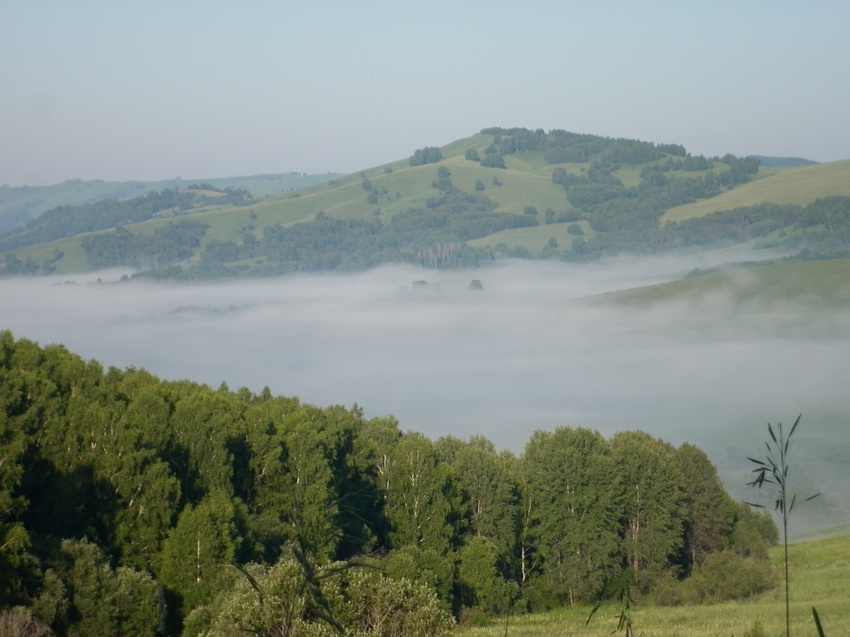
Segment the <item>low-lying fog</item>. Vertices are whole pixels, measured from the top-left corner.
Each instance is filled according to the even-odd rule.
[[[216,387],[225,381],[232,390],[245,386],[258,393],[263,387],[319,405],[358,403],[368,416],[396,415],[402,426],[431,436],[484,434],[498,446],[520,452],[532,431],[565,425],[595,428],[607,436],[624,429],[643,429],[676,445],[687,440],[708,450],[735,496],[757,498],[744,487],[749,471],[746,455],[763,455],[767,421],[791,423],[800,412],[804,415],[793,449],[808,465],[801,480],[826,493],[818,514],[823,521],[848,521],[849,504],[831,484],[850,473],[836,474],[839,459],[817,472],[820,449],[847,449],[848,377],[850,366],[850,311],[828,315],[802,307],[773,313],[737,315],[721,300],[710,306],[672,305],[648,311],[591,304],[581,299],[594,294],[670,280],[706,263],[673,258],[581,265],[516,262],[476,271],[435,271],[396,266],[363,273],[302,276],[208,284],[116,282],[119,272],[74,277],[75,281],[38,278],[0,280],[0,328],[42,344],[61,343],[82,356],[121,368],[142,367],[165,379],[190,379]],[[484,291],[468,290],[471,280],[480,280]]]

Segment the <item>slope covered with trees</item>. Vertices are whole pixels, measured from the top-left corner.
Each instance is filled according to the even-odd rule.
[[[323,634],[340,629],[361,635],[438,635],[469,613],[494,614],[590,602],[600,597],[623,572],[633,572],[640,594],[670,603],[744,597],[773,584],[765,548],[777,539],[771,519],[729,499],[708,456],[692,445],[676,447],[641,432],[625,432],[608,439],[591,430],[567,427],[533,433],[520,457],[496,450],[484,437],[430,439],[416,432],[404,432],[392,417],[365,419],[360,408],[316,407],[290,397],[159,379],[140,369],[105,369],[56,345],[43,347],[0,332],[0,603],[1,617],[57,634],[92,635]]]
[[[1,271],[8,274],[63,273],[113,266],[130,266],[156,277],[204,278],[227,276],[264,276],[296,271],[364,269],[385,262],[416,263],[426,267],[476,266],[503,257],[584,260],[617,253],[653,253],[674,250],[699,250],[749,242],[754,246],[825,252],[844,248],[850,240],[840,224],[817,221],[808,207],[828,198],[838,217],[848,216],[850,201],[846,185],[850,163],[761,170],[758,158],[727,155],[717,157],[692,156],[679,144],[663,144],[551,130],[489,128],[472,137],[441,147],[418,148],[409,158],[289,193],[251,198],[244,190],[214,189],[208,183],[186,189],[170,189],[129,200],[57,207],[0,239]],[[205,227],[182,252],[158,243],[157,233],[167,222],[173,216]],[[121,245],[153,247],[158,256],[143,263],[133,249],[120,249]],[[803,196],[799,187],[788,190],[784,181],[809,183]],[[732,197],[739,190],[753,196]]]

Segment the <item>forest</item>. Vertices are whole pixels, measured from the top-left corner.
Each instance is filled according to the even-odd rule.
[[[312,406],[293,397],[159,379],[142,369],[119,369],[84,360],[60,345],[42,346],[3,330],[0,343],[0,623],[15,622],[37,635],[441,635],[460,621],[595,602],[608,596],[611,585],[627,575],[640,599],[671,605],[744,598],[775,585],[766,550],[779,539],[772,518],[730,498],[705,452],[686,442],[677,447],[640,431],[624,430],[608,438],[588,428],[564,426],[551,431],[531,431],[521,454],[499,450],[483,436],[430,438],[404,428],[393,416],[366,418],[360,406]]]

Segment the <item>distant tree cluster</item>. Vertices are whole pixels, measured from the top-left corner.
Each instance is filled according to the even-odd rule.
[[[651,252],[670,242],[660,234],[659,219],[669,208],[716,195],[729,188],[748,181],[758,171],[759,163],[754,157],[740,158],[730,155],[709,160],[704,157],[690,157],[682,146],[579,134],[556,130],[546,133],[541,130],[489,128],[480,133],[493,136],[493,142],[486,150],[482,165],[490,158],[500,167],[504,167],[504,157],[513,153],[540,152],[547,162],[563,164],[587,164],[579,171],[561,166],[554,167],[552,182],[563,186],[567,200],[573,209],[573,213],[545,217],[546,223],[586,220],[595,233],[589,241],[582,240],[569,251],[548,250],[545,257],[559,256],[566,259],[583,260],[614,252]],[[640,185],[626,187],[616,174],[625,164],[642,166]],[[672,177],[675,171],[698,174],[686,177]]]
[[[648,142],[618,138],[610,138],[594,135],[573,133],[561,130],[552,130],[547,133],[540,129],[533,131],[522,128],[503,129],[505,128],[484,128],[480,134],[494,136],[493,144],[498,153],[503,156],[519,152],[541,152],[548,163],[583,163],[595,158],[613,162],[640,164],[660,159],[668,155],[682,156],[686,155],[684,147],[670,144],[658,145]]]
[[[61,346],[42,347],[0,331],[0,616],[11,613],[50,634],[102,635],[155,635],[322,634],[338,625],[359,635],[441,635],[465,612],[502,613],[596,600],[627,569],[634,573],[640,592],[673,603],[749,595],[771,585],[765,547],[778,538],[771,519],[729,499],[705,453],[691,445],[674,446],[640,432],[622,432],[608,439],[586,428],[534,432],[520,456],[498,451],[485,437],[429,439],[418,432],[403,432],[393,417],[365,419],[360,408],[316,407],[269,393],[160,380],[141,370],[108,368],[74,355]]]
[[[438,147],[424,147],[424,148],[416,150],[409,160],[410,166],[418,166],[432,163],[436,163],[442,160],[442,153]]]
[[[120,266],[131,266],[141,269],[159,269],[189,258],[200,245],[200,239],[204,234],[208,226],[194,220],[181,220],[156,229],[153,234],[135,234],[122,227],[110,232],[88,235],[83,238],[81,244],[88,260],[92,267],[98,269]]]

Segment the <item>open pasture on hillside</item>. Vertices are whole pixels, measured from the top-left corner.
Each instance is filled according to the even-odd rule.
[[[830,196],[850,196],[850,160],[846,160],[816,165],[772,171],[765,171],[770,175],[739,186],[721,195],[672,208],[665,212],[660,219],[660,224],[704,216],[713,212],[757,205],[761,203],[794,204],[804,207],[819,198]]]

